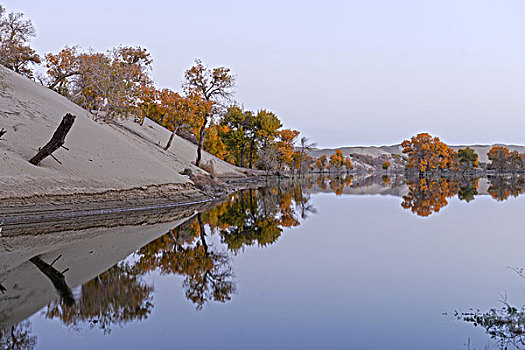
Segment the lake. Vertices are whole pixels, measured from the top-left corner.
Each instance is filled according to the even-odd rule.
[[[0,284],[0,316],[3,348],[46,349],[168,349],[179,348],[204,349],[470,349],[525,348],[525,272],[525,229],[525,177],[505,176],[476,179],[414,179],[407,181],[402,176],[346,176],[335,178],[320,176],[293,182],[285,179],[262,188],[245,190],[230,195],[226,201],[112,215],[41,222],[9,223],[9,217],[3,227]]]

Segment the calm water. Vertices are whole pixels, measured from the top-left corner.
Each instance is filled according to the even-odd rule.
[[[133,214],[120,218],[24,227],[7,225],[3,228],[0,283],[0,319],[4,328],[2,340],[3,348],[79,349],[172,349],[176,348],[253,349],[449,349],[524,348],[525,314],[525,279],[520,268],[525,267],[525,202],[523,178],[415,180],[407,184],[402,178],[389,177],[350,178],[314,178],[299,184],[286,181],[271,187],[232,194],[226,202],[183,210]]]

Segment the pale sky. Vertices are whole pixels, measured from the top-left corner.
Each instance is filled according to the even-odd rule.
[[[427,131],[452,144],[505,142],[525,145],[525,0],[424,0],[294,1],[142,1],[0,0],[8,11],[20,11],[33,21],[37,31],[33,46],[39,53],[56,52],[65,45],[77,44],[86,49],[90,47],[102,51],[120,44],[144,46],[153,56],[153,77],[158,86],[180,90],[183,72],[199,57],[209,66],[225,65],[231,68],[238,78],[236,99],[248,109],[265,108],[276,112],[287,127],[296,128],[323,147],[359,145],[377,145],[397,143],[421,131]]]

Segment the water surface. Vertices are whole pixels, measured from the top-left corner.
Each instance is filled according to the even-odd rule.
[[[296,182],[284,181],[265,188],[247,190],[231,195],[226,202],[171,212],[145,213],[87,227],[61,223],[45,229],[46,234],[17,227],[4,227],[0,304],[4,348],[15,342],[25,342],[26,348],[57,349],[116,348],[143,349],[203,348],[368,349],[448,349],[523,348],[525,281],[521,267],[525,267],[524,244],[524,180],[520,177],[497,177],[489,179],[415,179],[406,183],[403,178],[382,176],[360,177],[345,176],[337,178],[318,177]],[[64,242],[66,236],[78,238]]]

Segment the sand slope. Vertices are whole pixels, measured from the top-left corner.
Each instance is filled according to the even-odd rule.
[[[6,129],[7,133],[0,140],[0,198],[52,194],[101,192],[113,189],[119,190],[154,185],[179,184],[186,189],[190,181],[178,173],[185,168],[197,169],[190,164],[196,153],[196,147],[177,137],[170,152],[166,152],[125,129],[95,122],[88,112],[56,93],[30,80],[0,66],[0,128]],[[65,113],[72,113],[78,117],[66,139],[65,146],[70,150],[58,149],[55,154],[62,164],[50,158],[45,159],[40,166],[33,166],[28,161],[42,146],[48,142]],[[139,128],[155,142],[170,132],[149,121],[143,128],[131,122],[123,122],[133,129]],[[218,167],[217,175],[234,176],[243,176],[235,168],[215,158]],[[204,161],[208,162],[214,159],[210,154],[204,154]]]
[[[180,173],[187,167],[193,171],[200,172],[203,170],[194,166],[197,153],[196,146],[192,143],[176,135],[168,151],[164,151],[163,147],[166,145],[171,133],[169,130],[156,123],[149,119],[145,120],[142,126],[130,119],[126,119],[120,121],[113,127],[136,139],[136,141],[142,142],[146,148],[151,148],[156,152],[152,152],[158,159],[168,163],[172,167]],[[206,152],[202,152],[202,164],[212,166],[213,170],[215,176],[223,178],[243,176],[243,173],[246,169],[239,168],[216,157]]]

